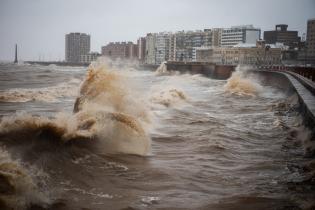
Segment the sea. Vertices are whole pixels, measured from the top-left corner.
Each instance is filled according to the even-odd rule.
[[[303,124],[303,119],[299,112],[300,106],[296,92],[289,93],[269,84],[263,83],[258,76],[254,76],[248,73],[248,68],[238,67],[229,80],[217,80],[202,75],[167,71],[164,63],[156,70],[143,69],[133,63],[97,61],[88,67],[48,66],[4,63],[0,63],[0,209],[17,209],[114,210],[171,209],[250,210],[273,209],[278,210],[315,209],[314,176],[315,162],[307,155],[306,148],[311,133]]]

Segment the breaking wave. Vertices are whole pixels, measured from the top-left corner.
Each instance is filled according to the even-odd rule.
[[[164,105],[165,107],[169,107],[174,105],[177,104],[187,101],[187,97],[183,91],[176,88],[166,88],[165,90],[159,91],[153,94],[150,100],[153,103]]]
[[[262,87],[257,83],[255,83],[254,79],[246,76],[246,70],[243,70],[239,65],[234,73],[233,71],[231,78],[228,79],[226,84],[224,87],[226,92],[237,95],[242,96],[255,96],[260,92]]]
[[[35,116],[25,113],[21,113],[14,116],[3,117],[0,123],[0,136],[36,136],[36,135],[53,137],[54,141],[61,143],[74,142],[77,140],[89,140],[93,145],[93,141],[99,143],[99,152],[110,153],[121,153],[141,155],[147,155],[150,151],[150,138],[148,132],[150,125],[150,116],[148,111],[145,107],[145,102],[139,101],[135,94],[129,92],[130,89],[127,84],[127,79],[121,75],[109,69],[104,64],[98,63],[89,66],[86,77],[80,89],[80,95],[77,99],[74,108],[74,114],[68,113],[59,113],[55,116],[50,118],[41,116]]]
[[[158,68],[156,69],[155,74],[157,76],[166,76],[175,75],[179,75],[179,72],[178,71],[168,70],[166,64],[166,62],[162,62]]]
[[[23,112],[10,116],[6,116],[0,119],[0,130],[1,146],[19,150],[18,155],[30,152],[39,155],[47,150],[52,152],[63,151],[73,151],[74,148],[88,150],[93,153],[100,154],[131,154],[143,156],[148,155],[151,150],[151,140],[149,135],[150,123],[150,113],[146,108],[144,100],[139,100],[139,96],[134,93],[128,84],[128,79],[117,72],[110,69],[100,62],[89,66],[86,77],[80,88],[80,94],[74,106],[74,113],[59,113],[52,117],[38,116]],[[44,174],[34,168],[24,166],[17,160],[11,159],[9,153],[0,147],[0,209],[19,209],[32,208],[33,205],[48,206],[51,202],[43,187],[45,184]]]
[[[46,176],[43,172],[38,170],[34,168],[27,168],[23,165],[17,160],[13,160],[9,154],[4,149],[0,148],[0,209],[23,209],[29,207],[33,204],[37,204],[46,205],[50,202],[48,194],[45,189],[45,184],[43,180],[45,180]]]

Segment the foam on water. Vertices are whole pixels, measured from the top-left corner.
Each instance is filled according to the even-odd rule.
[[[0,91],[0,102],[26,102],[31,101],[52,102],[56,102],[60,99],[58,98],[67,97],[73,97],[77,95],[78,89],[78,85],[81,81],[77,79],[73,79],[68,82],[64,83],[61,83],[55,86],[43,88],[29,89],[25,89],[21,88],[11,89],[3,91]]]

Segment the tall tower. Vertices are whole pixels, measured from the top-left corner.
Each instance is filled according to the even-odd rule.
[[[15,58],[14,63],[18,63],[17,52],[17,43],[15,46]]]
[[[90,35],[83,33],[75,32],[77,33],[72,33],[66,34],[65,39],[65,58],[66,62],[79,63],[82,55],[87,55],[90,51]]]

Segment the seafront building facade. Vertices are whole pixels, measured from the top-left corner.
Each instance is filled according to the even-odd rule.
[[[160,64],[164,62],[169,60],[169,49],[170,43],[171,37],[170,39],[171,33],[167,32],[162,32],[155,35],[156,39],[155,40],[155,64]]]
[[[146,45],[146,41],[145,37],[141,37],[137,40],[138,52],[138,59],[141,64],[145,62]]]
[[[197,60],[197,56],[196,52],[198,48],[221,47],[232,47],[240,43],[255,44],[260,38],[260,29],[255,28],[251,25],[244,26],[239,26],[226,29],[220,28],[208,29],[192,31],[179,31],[175,33],[166,32],[154,33],[148,33],[145,39],[146,40],[145,63],[148,64],[153,64],[158,65],[166,61],[175,61],[192,62]]]
[[[288,25],[282,24],[276,25],[275,30],[264,32],[265,42],[265,48],[257,47],[255,43],[261,39],[261,29],[250,25],[235,26],[228,28],[210,28],[202,30],[170,32],[148,33],[145,37],[141,37],[137,40],[137,44],[130,42],[111,42],[101,48],[101,55],[114,59],[132,59],[137,60],[142,64],[158,65],[166,61],[192,62],[197,61],[212,62],[226,64],[234,64],[238,63],[251,64],[257,64],[261,63],[268,64],[276,64],[280,61],[285,64],[291,62],[315,62],[314,38],[315,28],[315,19],[310,19],[307,24],[307,34],[305,42],[301,41],[297,31],[291,31],[287,30]],[[66,35],[66,62],[89,62],[94,60],[100,55],[96,53],[90,53],[90,36],[83,33],[71,33]],[[279,48],[281,54],[279,57]]]
[[[65,35],[65,60],[66,62],[79,63],[82,55],[87,55],[90,51],[90,35],[84,33],[80,33],[76,32],[77,33],[70,33]]]
[[[229,48],[225,47],[198,48],[196,52],[197,56],[196,57],[196,61],[201,62],[209,62],[217,64],[234,65],[242,64],[251,65],[277,65],[281,63],[281,48],[277,46],[273,45],[266,45],[264,40],[258,40],[256,45],[252,44],[239,44]]]
[[[145,59],[145,63],[148,64],[155,65],[156,63],[156,33],[148,33],[146,36],[146,42]]]
[[[265,31],[264,34],[264,39],[268,45],[269,44],[283,43],[283,44],[292,48],[298,47],[300,41],[300,37],[298,35],[298,31],[287,31],[288,25],[284,24],[279,24],[275,26],[275,30],[271,31]]]
[[[305,62],[309,61],[311,63],[315,64],[315,19],[309,19],[307,23],[307,28],[306,45],[306,52],[307,54],[305,56],[307,60]]]
[[[172,43],[171,44],[172,50],[170,53],[170,60],[177,61],[194,61],[196,56],[196,52],[195,49],[199,47],[208,47],[212,45],[212,33],[210,29],[206,29],[203,31],[199,30],[195,31],[182,31],[178,32],[173,35],[174,39],[171,39]]]
[[[242,26],[234,26],[230,28],[226,28],[221,31],[221,35],[220,44],[221,47],[232,47],[236,45],[241,43],[248,44],[255,44],[258,39],[259,41],[261,30],[258,28],[254,28],[254,26],[252,25],[246,25]]]
[[[138,46],[135,44],[131,42],[111,42],[105,46],[102,46],[101,51],[103,56],[113,59],[137,59],[138,57]]]
[[[90,52],[90,53],[83,55],[80,56],[80,63],[90,63],[97,60],[97,58],[101,56],[101,54],[97,52]]]
[[[211,34],[212,32],[211,38],[211,40],[212,44],[210,44],[214,47],[220,47],[221,45],[221,39],[223,28],[213,28],[212,30],[211,28]]]

